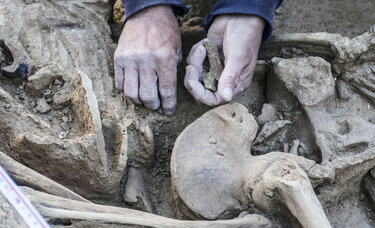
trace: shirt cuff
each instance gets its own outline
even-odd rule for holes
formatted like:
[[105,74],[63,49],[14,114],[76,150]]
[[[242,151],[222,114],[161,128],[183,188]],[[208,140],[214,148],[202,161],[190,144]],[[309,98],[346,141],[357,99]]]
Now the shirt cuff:
[[122,0],[125,10],[125,17],[124,22],[125,22],[131,17],[140,11],[148,7],[159,5],[171,5],[175,15],[183,16],[184,14],[188,12],[188,8],[182,4],[180,0]]
[[205,18],[202,26],[207,32],[211,25],[216,15],[227,14],[237,14],[256,15],[262,17],[266,22],[262,37],[262,43],[266,42],[271,36],[273,31],[272,21],[273,19],[274,13],[281,4],[283,0],[238,0],[234,1],[228,0],[219,0],[213,7],[211,11]]

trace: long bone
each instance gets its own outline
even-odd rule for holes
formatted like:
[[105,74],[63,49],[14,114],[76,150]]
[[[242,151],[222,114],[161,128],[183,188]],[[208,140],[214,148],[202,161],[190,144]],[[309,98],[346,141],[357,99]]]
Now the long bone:
[[[231,218],[239,214],[243,210],[247,210],[252,204],[266,212],[276,212],[276,208],[284,204],[290,211],[304,227],[331,227],[314,192],[308,176],[320,175],[321,179],[331,179],[333,174],[332,170],[315,164],[312,160],[290,154],[275,152],[260,156],[252,156],[249,152],[259,126],[243,105],[233,103],[216,108],[206,113],[186,128],[179,136],[174,147],[171,162],[172,185],[175,198],[183,210],[181,213],[190,217],[194,217],[210,219],[220,219]],[[314,218],[308,217],[314,214]]]

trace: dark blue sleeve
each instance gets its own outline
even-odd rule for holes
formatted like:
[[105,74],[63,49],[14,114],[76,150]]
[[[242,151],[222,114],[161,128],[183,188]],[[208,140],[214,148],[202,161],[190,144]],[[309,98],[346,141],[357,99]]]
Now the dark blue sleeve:
[[216,15],[225,14],[245,14],[256,15],[262,17],[266,21],[266,25],[264,31],[263,30],[262,43],[263,43],[271,37],[273,29],[272,22],[275,10],[280,6],[283,0],[218,0],[216,4],[213,7],[210,13],[205,17],[203,26],[207,32]]
[[188,8],[182,4],[180,0],[122,0],[125,10],[125,17],[124,21],[125,21],[138,12],[145,8],[157,5],[171,5],[173,10],[176,15],[183,16],[188,10]]

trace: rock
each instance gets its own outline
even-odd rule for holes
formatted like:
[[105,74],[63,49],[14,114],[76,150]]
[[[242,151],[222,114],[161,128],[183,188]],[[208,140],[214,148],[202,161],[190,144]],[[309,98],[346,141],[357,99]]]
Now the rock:
[[262,125],[266,123],[266,122],[273,121],[277,120],[276,111],[277,111],[275,107],[272,105],[265,103],[262,108],[262,113],[257,118],[258,123]]
[[76,84],[76,88],[72,95],[72,102],[75,108],[76,114],[82,129],[85,134],[94,134],[95,139],[97,146],[97,151],[92,151],[95,153],[89,154],[90,159],[95,160],[100,159],[103,166],[107,169],[107,157],[105,149],[105,145],[100,114],[98,107],[98,103],[96,97],[93,90],[91,81],[85,73],[81,72],[77,75]]
[[271,137],[280,130],[287,125],[293,124],[292,123],[292,122],[288,120],[279,120],[275,121],[272,121],[265,123],[261,130],[254,142],[254,144],[258,144],[261,143]]
[[57,74],[53,68],[47,67],[39,70],[28,78],[28,82],[27,86],[31,91],[34,94],[39,94],[45,89],[49,87],[57,78],[61,77],[61,76]]
[[51,107],[49,106],[44,98],[42,98],[37,101],[37,105],[36,107],[37,111],[43,114],[49,112],[51,109]]
[[54,94],[52,102],[52,106],[54,109],[58,109],[63,107],[67,105],[71,102],[72,90],[67,86],[58,91]]

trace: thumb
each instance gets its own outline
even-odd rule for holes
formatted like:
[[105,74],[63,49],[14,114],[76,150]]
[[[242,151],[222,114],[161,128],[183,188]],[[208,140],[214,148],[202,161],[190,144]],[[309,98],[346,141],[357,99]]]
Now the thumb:
[[231,101],[234,95],[234,92],[238,85],[240,80],[239,79],[239,72],[233,69],[229,69],[232,67],[228,64],[222,73],[222,74],[219,80],[218,87],[218,92],[221,97],[227,102]]

